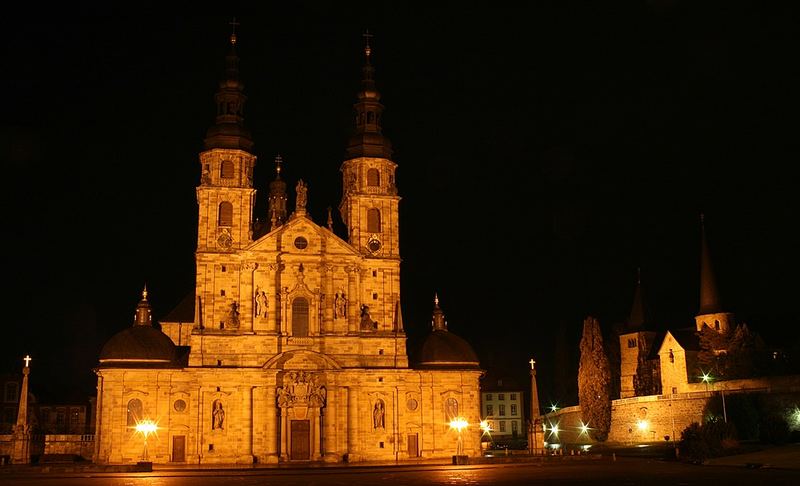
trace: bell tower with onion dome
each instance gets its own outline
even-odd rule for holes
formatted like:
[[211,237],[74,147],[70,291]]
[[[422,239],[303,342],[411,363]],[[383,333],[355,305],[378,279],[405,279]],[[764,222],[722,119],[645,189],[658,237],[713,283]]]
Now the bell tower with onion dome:
[[250,132],[244,126],[243,110],[246,100],[243,90],[244,86],[239,79],[239,58],[235,49],[237,41],[235,30],[237,24],[234,20],[233,25],[234,30],[230,37],[230,50],[226,58],[226,77],[220,83],[215,98],[217,110],[215,124],[208,129],[204,142],[205,150],[200,154],[201,176],[200,184],[196,190],[199,209],[197,252],[227,252],[239,249],[252,242],[252,221],[256,190],[253,186],[253,175],[256,159],[252,152],[253,144]]

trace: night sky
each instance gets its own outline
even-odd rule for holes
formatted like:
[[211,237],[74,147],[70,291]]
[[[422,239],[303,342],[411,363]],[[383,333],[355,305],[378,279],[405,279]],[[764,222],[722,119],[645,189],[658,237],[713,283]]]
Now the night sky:
[[[451,331],[471,341],[485,368],[506,368],[525,379],[529,357],[537,357],[541,400],[573,404],[582,319],[595,314],[607,331],[627,318],[640,266],[648,321],[653,330],[691,326],[699,304],[700,212],[705,214],[706,230],[724,306],[771,343],[789,348],[797,343],[798,208],[795,169],[799,160],[800,66],[797,61],[800,14],[790,3],[655,1],[613,2],[515,2],[468,6],[466,2],[374,2],[263,2],[263,7],[170,10],[162,6],[102,4],[48,8],[15,4],[0,19],[4,62],[0,130],[3,175],[5,336],[0,342],[0,371],[17,371],[26,353],[34,357],[31,387],[44,399],[73,399],[93,393],[96,358],[105,340],[129,325],[145,282],[158,319],[193,289],[200,151],[205,132],[215,119],[213,96],[223,73],[231,18],[236,15],[240,69],[246,92],[245,121],[255,141],[259,217],[266,213],[266,184],[274,176],[273,159],[280,152],[290,189],[301,176],[307,182],[310,217],[324,226],[328,206],[337,207],[341,196],[340,172],[362,65],[362,32],[370,30],[377,83],[385,106],[384,133],[393,141],[400,196],[403,315],[412,344],[428,333],[434,292],[438,292]],[[335,232],[346,234],[335,210]]]

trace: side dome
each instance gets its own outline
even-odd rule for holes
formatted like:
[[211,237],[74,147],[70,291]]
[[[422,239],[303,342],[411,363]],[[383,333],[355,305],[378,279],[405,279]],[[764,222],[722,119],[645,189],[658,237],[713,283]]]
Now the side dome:
[[442,367],[471,368],[479,366],[479,361],[476,354],[470,345],[462,338],[446,330],[435,330],[426,338],[421,348],[419,356],[419,365],[423,367]]
[[176,353],[176,347],[170,338],[158,329],[152,326],[151,308],[147,299],[147,292],[146,287],[136,310],[136,317],[134,325],[114,335],[103,347],[99,356],[100,367],[137,367],[170,366],[175,361]]
[[424,341],[420,349],[418,357],[418,365],[423,368],[477,369],[480,365],[478,357],[468,342],[462,338],[448,331],[444,315],[438,304],[438,295],[434,299],[435,305],[433,315],[433,331]]

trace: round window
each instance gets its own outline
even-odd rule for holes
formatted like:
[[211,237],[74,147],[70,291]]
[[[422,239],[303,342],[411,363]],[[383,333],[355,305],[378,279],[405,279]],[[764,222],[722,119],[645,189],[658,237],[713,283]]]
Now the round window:
[[178,412],[183,412],[186,408],[186,403],[183,399],[179,399],[174,402],[174,409]]
[[305,237],[301,236],[298,236],[294,241],[294,246],[298,249],[304,249],[308,246],[308,242]]
[[416,410],[418,406],[418,401],[412,398],[407,400],[407,408],[412,411]]

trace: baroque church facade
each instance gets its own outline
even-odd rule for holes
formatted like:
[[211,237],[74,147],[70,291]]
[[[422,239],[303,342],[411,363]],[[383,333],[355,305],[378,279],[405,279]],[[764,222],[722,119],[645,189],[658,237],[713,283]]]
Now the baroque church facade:
[[[195,289],[187,299],[155,326],[145,288],[132,326],[112,337],[101,350],[97,368],[96,463],[132,463],[143,457],[143,437],[135,429],[137,422],[154,421],[158,430],[146,440],[148,460],[159,463],[272,463],[294,461],[350,462],[440,457],[448,457],[460,450],[466,455],[480,454],[479,361],[468,343],[449,331],[436,298],[431,329],[414,363],[409,362],[401,310],[398,206],[400,200],[390,142],[381,129],[383,107],[375,84],[369,44],[365,49],[365,65],[355,107],[355,127],[341,164],[342,198],[338,209],[347,228],[347,240],[333,233],[330,213],[327,227],[315,224],[306,213],[307,185],[297,181],[294,211],[287,209],[287,183],[281,179],[281,158],[276,159],[276,176],[269,186],[269,209],[263,225],[254,218],[255,198],[253,141],[243,122],[244,96],[233,35],[224,78],[215,96],[217,114],[199,155],[201,175],[196,191],[198,210]],[[448,425],[457,417],[471,425],[461,434]]]

